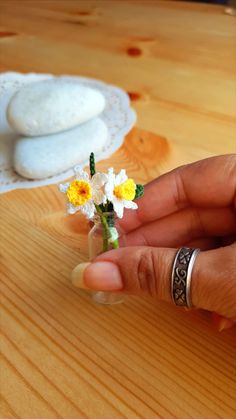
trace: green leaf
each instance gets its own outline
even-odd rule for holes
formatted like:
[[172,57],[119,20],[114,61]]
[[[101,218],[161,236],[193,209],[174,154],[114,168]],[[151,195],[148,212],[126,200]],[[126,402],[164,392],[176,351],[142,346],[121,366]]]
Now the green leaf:
[[95,159],[93,151],[90,155],[89,162],[90,169],[90,173],[91,177],[96,173],[95,163]]
[[136,186],[135,195],[135,199],[142,197],[144,194],[144,186],[140,184],[137,184]]

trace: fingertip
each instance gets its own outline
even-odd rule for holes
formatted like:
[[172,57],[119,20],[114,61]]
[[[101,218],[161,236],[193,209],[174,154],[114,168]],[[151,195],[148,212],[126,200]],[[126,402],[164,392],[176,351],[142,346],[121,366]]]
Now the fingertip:
[[222,316],[217,313],[213,312],[211,315],[213,327],[220,332],[221,332],[224,330],[226,330],[234,326],[235,324],[236,323],[232,320]]
[[219,323],[218,327],[218,331],[221,332],[224,330],[230,329],[230,328],[234,326],[234,322],[229,319],[225,318],[222,318]]
[[121,275],[119,269],[117,265],[111,262],[105,261],[100,261],[89,264],[84,274],[84,283],[89,289],[105,291],[120,291],[123,287],[123,283]]

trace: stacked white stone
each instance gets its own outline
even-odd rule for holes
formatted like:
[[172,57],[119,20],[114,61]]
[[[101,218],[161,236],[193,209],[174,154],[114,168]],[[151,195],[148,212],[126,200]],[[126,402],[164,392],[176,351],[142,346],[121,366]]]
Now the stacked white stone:
[[21,176],[32,179],[41,179],[58,174],[85,160],[89,155],[91,151],[98,152],[103,148],[108,139],[108,131],[105,123],[98,117],[103,111],[105,107],[105,99],[99,91],[78,83],[55,78],[48,80],[31,83],[21,88],[12,98],[7,109],[7,118],[10,126],[21,135],[16,141],[13,160],[14,168]]

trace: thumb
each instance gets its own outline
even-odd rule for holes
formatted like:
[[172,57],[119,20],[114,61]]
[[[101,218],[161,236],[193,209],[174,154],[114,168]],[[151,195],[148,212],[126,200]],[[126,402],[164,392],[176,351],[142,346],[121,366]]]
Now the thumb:
[[169,290],[172,265],[176,253],[176,249],[160,249],[152,247],[129,247],[125,248],[121,248],[104,253],[99,256],[91,263],[79,264],[72,273],[72,283],[81,288],[87,288],[95,290],[108,291],[121,291],[125,293],[137,295],[150,295],[167,301],[171,301],[171,296]]
[[[75,286],[97,290],[114,292],[115,291],[138,295],[149,295],[168,302],[172,302],[171,291],[171,276],[173,263],[177,249],[160,248],[150,247],[128,247],[115,250],[99,255],[92,263],[81,264],[76,267],[72,273],[72,281]],[[236,283],[235,248],[230,246],[223,248],[204,252],[200,252],[196,259],[192,272],[191,293],[192,302],[195,307],[217,312],[224,316],[236,319]]]

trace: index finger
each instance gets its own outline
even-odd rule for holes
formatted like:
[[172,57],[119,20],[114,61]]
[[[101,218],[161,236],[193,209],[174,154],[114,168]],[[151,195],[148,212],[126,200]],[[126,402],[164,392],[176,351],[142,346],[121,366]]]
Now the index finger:
[[144,224],[160,219],[189,206],[196,207],[214,208],[225,207],[235,205],[236,181],[236,153],[230,155],[218,156],[199,161],[195,163],[180,167],[162,176],[146,185],[144,196],[138,200],[138,209],[135,211],[126,211],[124,218],[119,223],[126,232],[133,230]]

